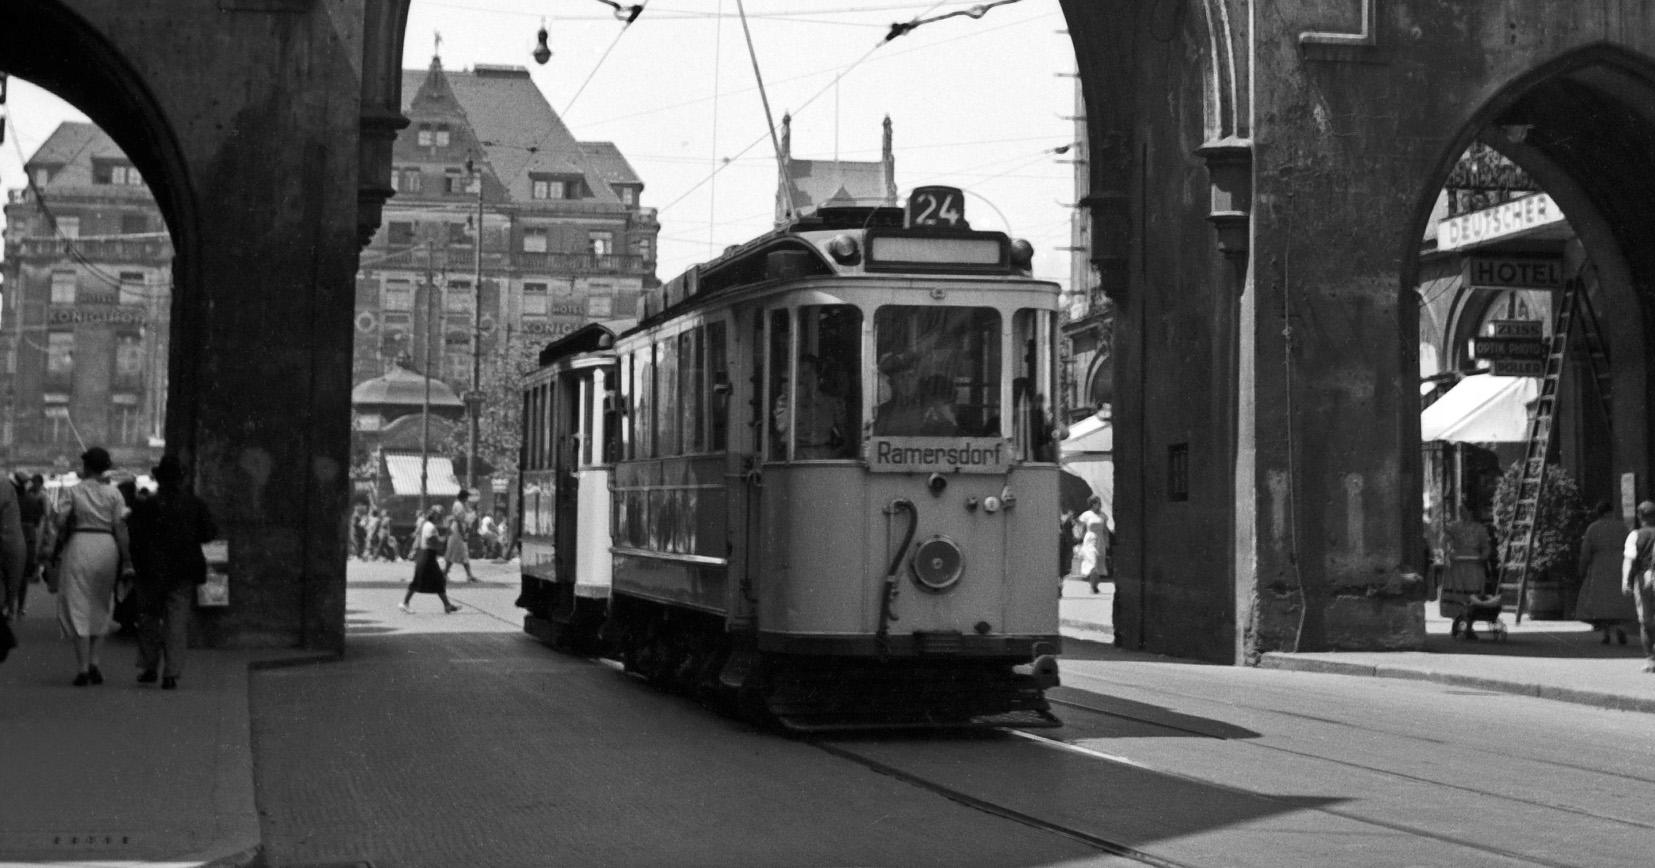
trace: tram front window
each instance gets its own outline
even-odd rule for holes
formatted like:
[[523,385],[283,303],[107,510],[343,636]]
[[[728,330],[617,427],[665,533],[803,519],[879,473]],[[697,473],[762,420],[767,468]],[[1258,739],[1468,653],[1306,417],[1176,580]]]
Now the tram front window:
[[854,366],[861,356],[861,311],[852,305],[805,306],[798,310],[798,356],[791,379],[782,381],[772,412],[778,441],[791,444],[793,460],[817,460],[855,457],[858,450],[860,392]]
[[885,436],[998,436],[1000,432],[1000,315],[992,308],[943,308],[912,306],[884,306],[875,313],[875,330],[878,388],[872,433]]

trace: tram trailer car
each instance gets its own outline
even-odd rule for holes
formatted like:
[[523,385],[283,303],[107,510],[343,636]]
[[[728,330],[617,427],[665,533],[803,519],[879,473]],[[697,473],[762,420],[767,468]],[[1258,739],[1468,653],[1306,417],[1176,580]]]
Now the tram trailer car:
[[1028,277],[1032,249],[999,233],[970,230],[954,188],[922,188],[901,208],[828,208],[697,266],[645,298],[644,319],[621,335],[594,324],[547,346],[524,384],[522,605],[527,631],[558,647],[612,657],[652,681],[735,702],[747,713],[798,730],[918,726],[1056,726],[1042,691],[1057,683],[1058,475],[1055,416],[1057,285]]

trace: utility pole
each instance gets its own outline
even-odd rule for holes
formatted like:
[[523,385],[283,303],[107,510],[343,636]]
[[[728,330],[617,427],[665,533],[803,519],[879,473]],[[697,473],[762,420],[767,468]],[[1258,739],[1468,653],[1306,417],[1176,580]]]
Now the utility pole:
[[[477,442],[480,435],[480,413],[483,401],[480,386],[481,320],[481,306],[483,298],[482,269],[482,251],[484,210],[482,165],[468,158],[467,165],[476,189],[476,202],[477,208],[474,243],[473,318],[471,341],[472,369],[471,376],[471,389],[466,401],[469,424],[467,443],[466,486],[467,491],[476,491]],[[477,502],[481,503],[480,494]]]
[[424,393],[422,404],[421,437],[421,456],[419,514],[422,520],[427,508],[429,432],[430,388],[431,331],[432,321],[431,303],[436,293],[433,271],[434,240],[427,236],[426,249],[425,288],[426,292],[426,319],[421,330],[423,347],[421,369]]

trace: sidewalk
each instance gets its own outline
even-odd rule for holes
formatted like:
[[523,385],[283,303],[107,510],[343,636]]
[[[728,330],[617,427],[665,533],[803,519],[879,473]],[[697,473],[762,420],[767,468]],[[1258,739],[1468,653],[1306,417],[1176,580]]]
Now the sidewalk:
[[[1623,710],[1655,713],[1655,674],[1641,673],[1642,657],[1636,629],[1628,630],[1628,644],[1600,645],[1601,635],[1579,621],[1524,621],[1517,625],[1509,611],[1501,618],[1508,631],[1505,641],[1494,641],[1486,623],[1476,624],[1480,640],[1471,642],[1449,638],[1450,622],[1438,616],[1436,603],[1426,603],[1426,641],[1424,650],[1389,652],[1264,653],[1258,665],[1263,668],[1416,679]],[[1113,585],[1104,584],[1094,596],[1083,581],[1065,581],[1060,608],[1060,627],[1065,637],[1112,644]]]

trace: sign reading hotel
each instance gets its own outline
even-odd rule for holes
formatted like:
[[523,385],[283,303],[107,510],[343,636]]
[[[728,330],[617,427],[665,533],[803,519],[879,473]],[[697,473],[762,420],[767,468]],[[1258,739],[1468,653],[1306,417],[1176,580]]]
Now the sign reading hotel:
[[1009,469],[1011,450],[1008,441],[994,437],[909,437],[873,436],[867,442],[868,469],[875,472],[915,472],[1004,473]]
[[1438,224],[1437,245],[1439,250],[1450,250],[1472,247],[1546,226],[1564,222],[1564,214],[1547,194],[1538,193],[1485,209],[1443,220]]
[[1464,283],[1472,288],[1506,290],[1513,289],[1558,291],[1564,287],[1564,267],[1562,258],[1557,256],[1467,255],[1464,262]]

